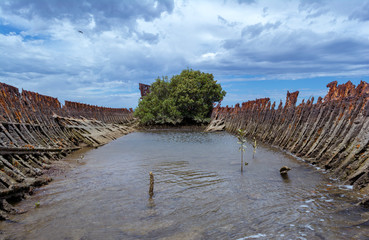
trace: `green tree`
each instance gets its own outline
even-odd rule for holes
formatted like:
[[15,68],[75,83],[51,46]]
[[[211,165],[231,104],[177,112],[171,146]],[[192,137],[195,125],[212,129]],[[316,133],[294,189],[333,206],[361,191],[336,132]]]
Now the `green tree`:
[[151,85],[151,92],[140,101],[138,106],[135,111],[135,116],[137,116],[142,124],[180,124],[205,123],[210,121],[210,117],[213,107],[213,103],[219,101],[224,97],[226,93],[216,81],[212,74],[195,71],[191,69],[187,69],[182,71],[180,75],[173,76],[169,82],[167,77],[159,78]]
[[135,116],[139,118],[141,123],[146,124],[175,124],[179,123],[182,119],[179,112],[176,107],[173,100],[170,96],[170,87],[167,76],[161,78],[157,78],[155,82],[151,85],[150,90],[151,92],[140,101],[138,107],[135,111]]

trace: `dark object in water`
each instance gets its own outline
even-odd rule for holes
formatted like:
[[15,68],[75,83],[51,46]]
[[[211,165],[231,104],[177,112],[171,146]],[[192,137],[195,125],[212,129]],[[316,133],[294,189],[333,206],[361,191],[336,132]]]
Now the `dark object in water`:
[[289,170],[290,170],[292,169],[287,166],[283,166],[280,170],[280,174],[282,175],[286,175]]
[[149,173],[150,177],[150,185],[149,192],[150,198],[152,198],[154,194],[154,176],[152,172]]

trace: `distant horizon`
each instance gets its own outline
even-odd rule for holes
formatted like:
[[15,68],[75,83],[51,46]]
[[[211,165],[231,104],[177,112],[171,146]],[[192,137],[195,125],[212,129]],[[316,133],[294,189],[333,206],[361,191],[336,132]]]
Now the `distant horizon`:
[[188,68],[212,74],[227,94],[221,106],[230,105],[267,97],[273,102],[285,101],[287,91],[300,91],[297,104],[304,99],[322,97],[328,92],[327,83],[335,81],[341,84],[350,81],[357,86],[361,80],[369,82],[369,0],[337,1],[313,0],[272,1],[264,0],[225,0],[213,1],[207,0],[195,1],[189,0],[133,1],[104,1],[94,0],[78,1],[68,0],[62,1],[14,0],[0,2],[0,82],[56,98],[62,103],[66,100],[100,106],[116,108],[136,108],[140,97],[138,83],[151,84],[157,77],[166,76],[171,77]]

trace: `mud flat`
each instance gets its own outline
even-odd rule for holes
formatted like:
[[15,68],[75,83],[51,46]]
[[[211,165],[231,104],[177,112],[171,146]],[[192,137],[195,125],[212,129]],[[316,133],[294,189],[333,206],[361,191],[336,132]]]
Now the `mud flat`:
[[0,211],[0,219],[6,219],[8,215],[20,212],[8,204],[21,200],[27,194],[32,194],[34,188],[48,183],[52,179],[46,174],[52,167],[54,162],[60,160],[73,151],[85,147],[97,147],[105,144],[119,137],[134,131],[133,110],[124,108],[117,109],[100,107],[74,102],[66,101],[64,106],[55,98],[24,90],[20,92],[17,88],[0,82]]
[[328,84],[329,91],[324,98],[319,97],[315,104],[313,98],[309,99],[296,106],[297,99],[299,92],[287,93],[285,105],[281,102],[276,109],[276,102],[272,103],[269,98],[259,99],[238,104],[234,107],[223,107],[217,106],[212,113],[212,121],[207,131],[224,129],[234,134],[240,128],[245,129],[250,137],[254,137],[260,141],[279,147],[312,164],[329,171],[334,176],[364,193],[369,193],[369,100],[369,84],[363,81],[357,86],[349,82],[339,86],[336,81]]

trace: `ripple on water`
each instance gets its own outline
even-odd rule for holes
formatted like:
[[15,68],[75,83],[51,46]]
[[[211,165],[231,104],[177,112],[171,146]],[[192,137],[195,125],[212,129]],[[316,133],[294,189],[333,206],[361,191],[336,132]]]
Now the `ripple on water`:
[[257,234],[248,236],[241,238],[237,239],[239,240],[250,239],[255,239],[267,237],[267,235],[265,234],[259,233]]
[[[240,172],[240,155],[236,137],[225,133],[177,132],[161,132],[139,132],[127,135],[102,147],[84,153],[86,164],[77,166],[63,177],[43,188],[33,197],[19,204],[19,208],[28,208],[30,212],[14,217],[18,224],[0,223],[0,229],[4,229],[14,239],[204,239],[364,239],[368,231],[368,214],[358,206],[354,206],[358,198],[350,186],[342,185],[337,181],[333,181],[310,166],[279,150],[260,144],[255,157],[251,151],[246,151],[244,156],[249,165],[244,167],[244,173]],[[150,170],[155,174],[154,196],[150,199],[148,194]],[[278,171],[284,164],[292,168],[287,178],[282,178]],[[34,209],[34,201],[41,201],[41,208]]]

